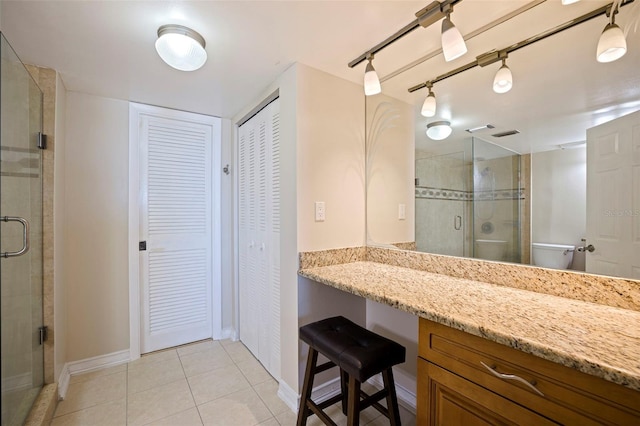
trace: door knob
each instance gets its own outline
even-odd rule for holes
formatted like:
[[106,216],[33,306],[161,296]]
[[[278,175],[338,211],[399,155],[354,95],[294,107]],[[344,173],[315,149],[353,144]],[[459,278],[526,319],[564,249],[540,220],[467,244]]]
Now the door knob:
[[589,244],[589,245],[581,247],[578,247],[577,250],[579,252],[586,252],[584,251],[592,252],[596,249],[595,248],[592,244]]

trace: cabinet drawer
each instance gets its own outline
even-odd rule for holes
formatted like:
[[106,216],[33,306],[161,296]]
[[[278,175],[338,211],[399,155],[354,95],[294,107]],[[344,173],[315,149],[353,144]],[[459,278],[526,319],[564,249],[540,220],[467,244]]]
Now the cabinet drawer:
[[420,359],[418,359],[418,376],[426,378],[421,384],[418,390],[418,397],[426,408],[418,413],[417,424],[422,425],[532,425],[539,426],[557,424],[542,416],[444,369]]
[[[420,318],[419,356],[429,361],[455,373],[485,388],[504,396],[508,399],[561,423],[568,424],[640,424],[640,393],[609,382],[485,339]],[[497,374],[517,376],[531,385],[515,380],[496,377]]]

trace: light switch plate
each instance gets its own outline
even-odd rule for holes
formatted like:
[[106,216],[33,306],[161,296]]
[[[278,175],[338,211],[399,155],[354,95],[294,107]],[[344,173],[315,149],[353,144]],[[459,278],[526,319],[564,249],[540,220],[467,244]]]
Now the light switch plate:
[[325,221],[325,202],[321,201],[317,201],[316,203],[315,201],[315,221],[320,222]]

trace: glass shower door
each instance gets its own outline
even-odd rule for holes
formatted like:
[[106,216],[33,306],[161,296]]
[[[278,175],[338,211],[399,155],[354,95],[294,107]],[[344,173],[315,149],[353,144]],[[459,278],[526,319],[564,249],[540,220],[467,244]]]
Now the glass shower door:
[[2,425],[19,425],[23,424],[43,384],[43,347],[41,343],[40,328],[43,324],[42,297],[43,272],[42,267],[42,171],[41,151],[37,147],[38,136],[42,126],[42,93],[2,34],[0,38],[0,194],[0,280],[1,389]]

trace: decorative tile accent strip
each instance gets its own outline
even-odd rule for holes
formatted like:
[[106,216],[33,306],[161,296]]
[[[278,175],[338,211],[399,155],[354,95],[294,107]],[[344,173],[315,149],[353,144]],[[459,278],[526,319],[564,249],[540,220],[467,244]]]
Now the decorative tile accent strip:
[[621,278],[615,278],[569,271],[548,269],[526,265],[503,263],[474,259],[431,254],[412,251],[406,251],[368,246],[367,251],[367,260],[380,263],[493,284],[541,293],[631,310],[640,311],[640,281]]
[[52,383],[44,386],[41,390],[25,422],[24,426],[40,426],[49,425],[50,423],[58,403],[57,396],[57,383]]
[[422,199],[438,199],[445,200],[468,201],[491,201],[524,199],[525,193],[525,189],[507,189],[491,191],[467,191],[417,186],[415,189],[415,197]]
[[309,268],[327,266],[346,263],[362,261],[366,259],[366,247],[354,247],[352,248],[347,248],[308,252],[300,252],[299,257],[299,269],[305,269]]

